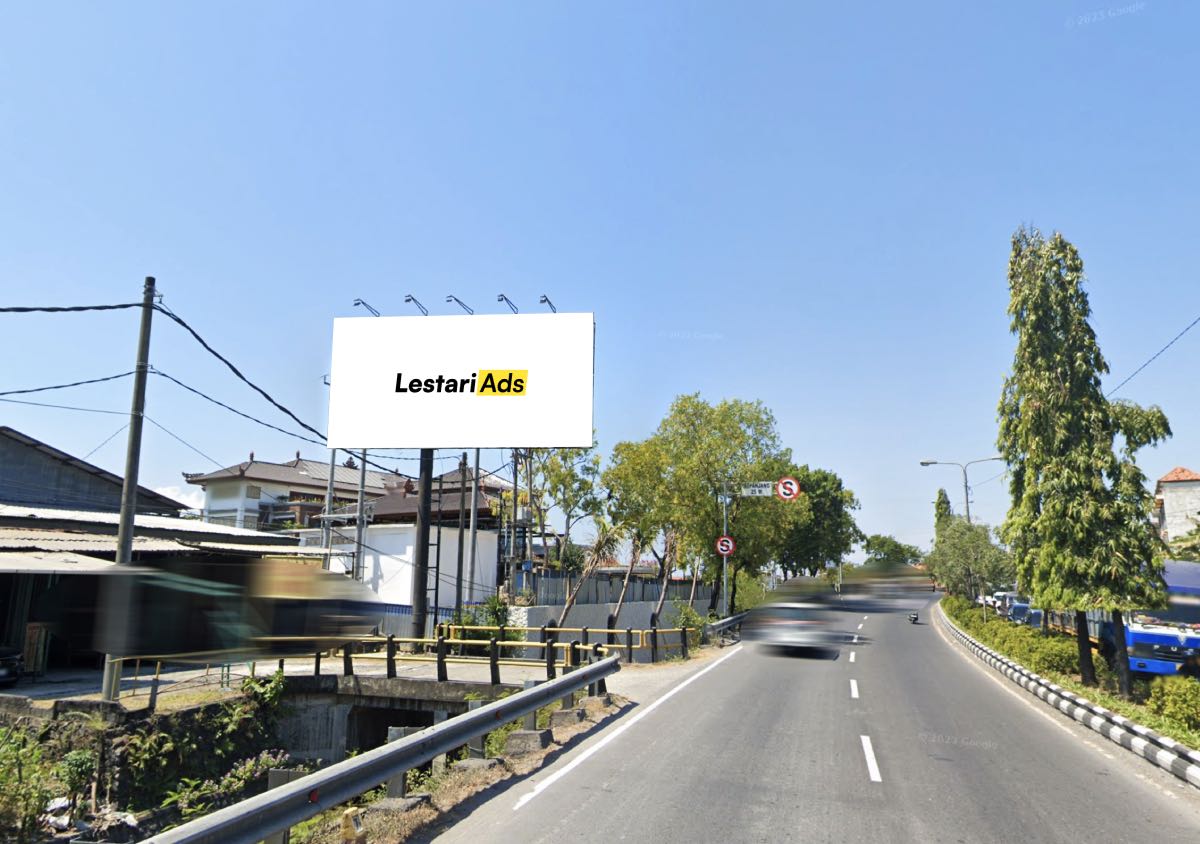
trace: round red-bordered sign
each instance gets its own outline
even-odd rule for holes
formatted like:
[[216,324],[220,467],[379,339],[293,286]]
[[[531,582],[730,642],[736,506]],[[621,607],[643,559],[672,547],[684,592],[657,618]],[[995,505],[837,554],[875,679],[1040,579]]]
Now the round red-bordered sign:
[[725,535],[719,537],[716,541],[715,546],[718,554],[725,557],[732,555],[736,549],[736,544],[732,536]]
[[801,493],[800,486],[798,480],[790,476],[786,476],[779,479],[775,485],[775,493],[782,501],[796,501]]

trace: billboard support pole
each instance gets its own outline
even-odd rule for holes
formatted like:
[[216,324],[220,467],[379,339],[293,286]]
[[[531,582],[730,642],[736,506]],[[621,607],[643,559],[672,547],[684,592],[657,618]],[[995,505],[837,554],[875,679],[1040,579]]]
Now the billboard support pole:
[[455,609],[455,623],[462,623],[463,595],[464,534],[465,528],[465,481],[467,469],[467,454],[463,451],[459,465],[459,517],[456,568]]
[[429,548],[433,463],[433,449],[420,449],[418,513],[414,553],[414,562],[412,592],[413,620],[413,637],[423,637],[426,631],[428,603]]
[[477,524],[479,481],[480,448],[475,448],[474,453],[474,468],[472,482],[470,523],[470,545],[467,590],[469,603],[473,603],[475,599],[475,590],[477,547]]

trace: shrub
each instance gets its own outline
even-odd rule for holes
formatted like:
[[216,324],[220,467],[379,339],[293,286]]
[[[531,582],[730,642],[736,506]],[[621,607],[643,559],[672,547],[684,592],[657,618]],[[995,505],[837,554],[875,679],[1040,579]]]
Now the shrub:
[[1167,718],[1177,720],[1191,729],[1200,729],[1200,680],[1189,677],[1175,675],[1156,678],[1151,685],[1150,694],[1147,704],[1152,711]]
[[672,603],[676,612],[676,624],[680,627],[689,628],[688,643],[691,648],[699,646],[702,629],[706,621],[696,610],[685,601],[676,598]]
[[52,767],[43,759],[42,749],[34,739],[23,731],[14,727],[0,733],[0,835],[16,831],[19,841],[32,840],[37,826],[37,819],[51,795]]

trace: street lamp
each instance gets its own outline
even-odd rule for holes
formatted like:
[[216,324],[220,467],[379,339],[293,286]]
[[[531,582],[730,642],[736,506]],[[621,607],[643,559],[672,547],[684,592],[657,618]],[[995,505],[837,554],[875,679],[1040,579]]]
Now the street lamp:
[[539,299],[539,304],[546,304],[550,309],[553,313],[557,313],[557,309],[546,294],[542,294]]
[[353,303],[354,306],[361,306],[368,310],[373,316],[377,317],[381,316],[380,312],[364,300],[360,298],[356,298]]
[[474,313],[473,309],[468,306],[454,295],[451,294],[446,297],[446,302],[455,302],[467,312],[468,314],[473,315]]
[[964,501],[965,515],[968,525],[971,521],[969,505],[969,489],[967,467],[973,464],[992,461],[1005,460],[1002,456],[991,457],[969,461],[964,464],[951,461],[940,461],[929,459],[920,461],[920,465],[924,467],[935,465],[952,465],[957,466],[961,469],[963,477]]
[[505,294],[501,293],[497,295],[497,302],[505,302],[515,315],[518,313],[518,308]]
[[421,311],[424,316],[428,316],[428,310],[411,294],[406,294],[404,301],[406,303],[410,303],[415,304],[417,308]]

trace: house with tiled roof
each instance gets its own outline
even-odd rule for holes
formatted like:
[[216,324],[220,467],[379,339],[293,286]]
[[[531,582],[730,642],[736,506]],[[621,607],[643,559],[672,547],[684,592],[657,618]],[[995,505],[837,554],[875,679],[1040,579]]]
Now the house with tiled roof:
[[1185,467],[1176,467],[1159,479],[1156,485],[1156,514],[1159,531],[1164,541],[1174,542],[1200,526],[1200,474]]
[[[247,461],[208,473],[184,473],[185,480],[202,488],[206,494],[202,518],[208,522],[242,528],[263,530],[310,526],[323,509],[329,478],[329,462],[303,459],[298,451],[294,460],[281,463],[257,460],[252,451]],[[360,470],[350,457],[344,464],[334,466],[334,491],[335,507],[356,506]],[[406,481],[406,475],[367,470],[364,495],[369,501],[381,497],[386,493],[385,484]]]

